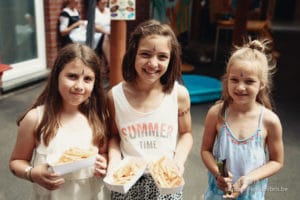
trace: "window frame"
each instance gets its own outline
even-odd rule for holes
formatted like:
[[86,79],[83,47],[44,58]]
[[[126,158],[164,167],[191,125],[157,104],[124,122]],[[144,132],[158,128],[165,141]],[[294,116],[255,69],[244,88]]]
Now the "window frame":
[[13,69],[7,71],[3,74],[2,81],[2,92],[19,86],[31,81],[45,77],[49,73],[47,69],[46,58],[45,35],[44,9],[44,1],[38,0],[34,0],[35,21],[36,29],[37,56],[36,58],[35,58],[12,64],[8,63]]

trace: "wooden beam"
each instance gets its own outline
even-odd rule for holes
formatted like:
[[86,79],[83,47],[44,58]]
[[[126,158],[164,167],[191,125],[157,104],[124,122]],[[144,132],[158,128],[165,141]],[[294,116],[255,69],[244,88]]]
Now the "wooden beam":
[[247,18],[249,9],[252,1],[250,0],[237,0],[237,4],[235,14],[235,20],[233,34],[233,44],[236,45],[241,45],[246,38],[247,36],[247,32],[246,28],[247,24]]
[[111,23],[110,47],[110,65],[109,82],[110,88],[117,84],[123,80],[122,73],[122,62],[126,49],[126,34],[127,26],[126,21],[118,20],[112,20]]

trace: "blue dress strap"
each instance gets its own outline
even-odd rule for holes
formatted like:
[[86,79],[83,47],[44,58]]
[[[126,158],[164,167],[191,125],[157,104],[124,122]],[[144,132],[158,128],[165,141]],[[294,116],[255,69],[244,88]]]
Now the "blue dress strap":
[[259,116],[258,126],[258,130],[261,131],[263,117],[265,109],[265,108],[262,104],[261,108],[261,112]]

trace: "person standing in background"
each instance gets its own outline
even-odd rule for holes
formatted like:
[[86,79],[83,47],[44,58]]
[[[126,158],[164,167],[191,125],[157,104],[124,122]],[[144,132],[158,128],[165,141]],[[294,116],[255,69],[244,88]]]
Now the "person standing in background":
[[63,9],[60,15],[59,20],[59,35],[60,33],[62,39],[61,44],[62,46],[66,46],[65,45],[73,42],[70,37],[70,32],[81,25],[85,25],[86,23],[86,21],[80,19],[80,14],[78,8],[79,0],[67,0],[66,5]]
[[110,63],[110,28],[111,30],[110,23],[110,10],[108,7],[108,0],[97,0],[97,3],[95,11],[95,31],[102,34],[99,42],[96,48],[96,52],[101,56],[104,58],[105,69],[103,70],[104,74],[104,75],[108,76],[109,69]]

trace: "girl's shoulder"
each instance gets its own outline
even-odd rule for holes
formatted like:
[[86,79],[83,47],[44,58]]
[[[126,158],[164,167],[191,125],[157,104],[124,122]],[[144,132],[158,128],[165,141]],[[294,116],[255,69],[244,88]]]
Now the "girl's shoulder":
[[179,108],[180,110],[180,107],[184,109],[185,109],[190,106],[190,98],[189,93],[187,89],[184,85],[179,84],[175,84],[176,87],[177,85],[177,96]]
[[26,115],[26,117],[33,119],[37,119],[38,117],[38,113],[40,108],[38,107],[34,107],[36,108],[32,108],[31,111],[30,109]]
[[187,89],[184,85],[180,84],[175,84],[176,87],[177,85],[177,89],[178,97],[181,98],[185,98],[189,97],[189,93]]
[[219,101],[216,102],[210,107],[208,111],[208,114],[218,116],[220,113],[223,106],[223,102]]
[[36,126],[38,124],[39,116],[39,111],[37,106],[36,108],[34,108],[28,111],[25,115],[21,122],[21,124],[22,124],[29,127],[32,126]]
[[115,85],[111,88],[109,90],[107,93],[107,95],[110,101],[112,99],[114,91],[115,92],[122,92],[123,88],[123,84],[124,86],[126,82],[123,82],[123,81]]
[[268,127],[280,124],[281,123],[279,118],[277,114],[271,110],[267,108],[265,108],[263,120],[265,125]]
[[278,142],[282,141],[282,126],[279,118],[277,114],[271,110],[266,108],[264,112],[263,119],[262,123],[265,130],[266,136],[267,137],[269,138],[267,142],[270,144],[271,143],[276,144],[273,142],[277,141]]
[[221,112],[223,106],[223,102],[219,101],[216,102],[216,103],[211,106],[208,110],[207,114],[206,115],[206,121],[207,123],[218,124],[222,124],[224,121],[223,116],[220,115],[222,115]]

